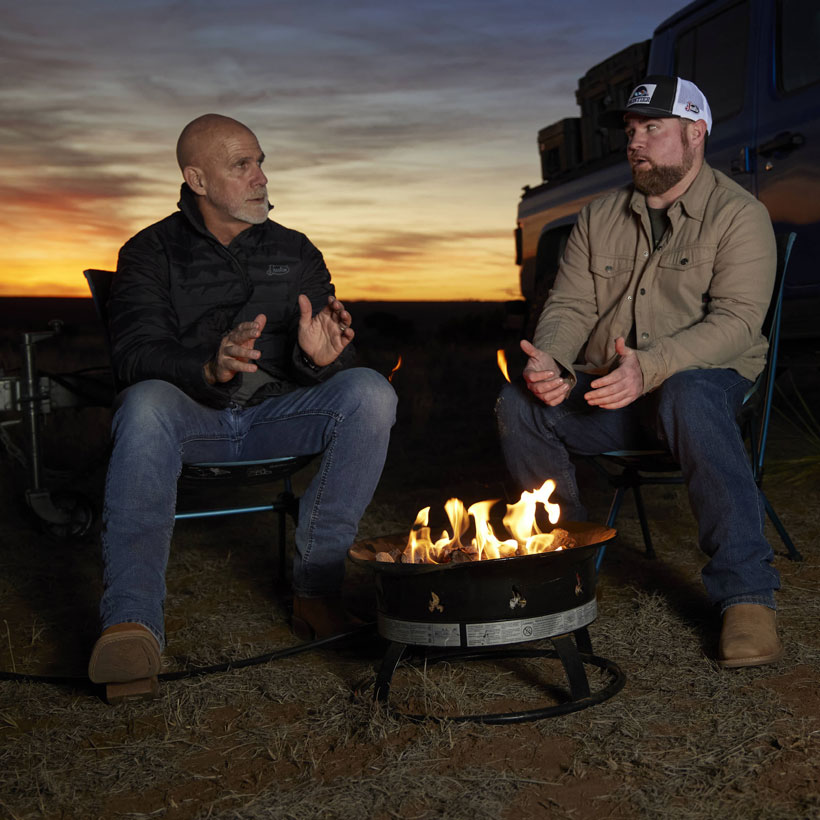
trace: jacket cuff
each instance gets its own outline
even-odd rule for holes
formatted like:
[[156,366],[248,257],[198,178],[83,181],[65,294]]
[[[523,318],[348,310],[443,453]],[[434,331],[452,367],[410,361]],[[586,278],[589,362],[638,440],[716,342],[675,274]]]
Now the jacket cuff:
[[344,367],[341,360],[345,353],[347,348],[330,364],[323,366],[316,365],[297,343],[293,348],[292,363],[297,380],[302,384],[313,384],[322,382]]
[[665,369],[662,357],[660,353],[652,350],[640,350],[636,352],[636,357],[643,376],[643,393],[646,394],[658,388],[663,382],[665,378]]

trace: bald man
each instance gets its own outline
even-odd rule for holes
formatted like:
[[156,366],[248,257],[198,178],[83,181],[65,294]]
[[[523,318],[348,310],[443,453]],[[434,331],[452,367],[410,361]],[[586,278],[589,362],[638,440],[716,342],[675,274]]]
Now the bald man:
[[107,685],[109,700],[155,694],[164,636],[165,573],[174,521],[177,479],[184,463],[248,460],[321,453],[320,467],[301,499],[295,539],[293,631],[302,638],[325,637],[348,630],[353,623],[339,601],[346,553],[381,475],[397,400],[389,382],[371,369],[353,367],[351,315],[336,297],[323,257],[304,235],[270,220],[263,152],[254,133],[239,121],[209,113],[190,122],[181,133],[176,152],[184,180],[178,211],[134,236],[121,248],[109,306],[113,365],[119,386],[112,428],[113,448],[107,477],[103,521],[104,590],[101,602],[102,633],[89,660],[90,680]]

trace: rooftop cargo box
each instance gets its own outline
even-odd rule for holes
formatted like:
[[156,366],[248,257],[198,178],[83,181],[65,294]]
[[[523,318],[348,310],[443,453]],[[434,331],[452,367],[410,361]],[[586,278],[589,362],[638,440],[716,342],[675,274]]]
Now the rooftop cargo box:
[[561,120],[540,130],[538,134],[538,145],[541,162],[542,178],[545,182],[566,173],[579,165],[581,160],[580,118],[574,117]]
[[590,69],[579,81],[576,97],[577,102],[581,109],[581,131],[582,161],[589,162],[626,149],[626,137],[619,130],[602,128],[598,123],[601,114],[608,109],[625,105],[632,88],[645,76],[649,51],[650,39],[628,47]]

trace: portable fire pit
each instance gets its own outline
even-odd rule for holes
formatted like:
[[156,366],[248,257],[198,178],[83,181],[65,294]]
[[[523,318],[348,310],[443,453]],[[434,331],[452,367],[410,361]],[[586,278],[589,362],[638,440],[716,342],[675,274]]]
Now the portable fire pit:
[[[376,675],[374,697],[387,706],[393,674],[408,647],[446,648],[426,661],[430,663],[451,659],[472,660],[518,657],[539,657],[560,659],[568,681],[570,698],[563,702],[532,710],[499,714],[458,715],[447,719],[491,723],[512,723],[538,719],[576,711],[607,700],[623,688],[625,677],[617,664],[593,654],[587,627],[597,616],[595,559],[599,549],[616,534],[614,529],[581,522],[561,522],[577,545],[569,549],[521,556],[443,564],[390,562],[376,556],[400,552],[408,536],[398,535],[359,541],[348,551],[351,560],[372,570],[375,574],[379,634],[391,642]],[[585,664],[608,671],[610,680],[604,689],[591,693]],[[545,640],[552,648],[512,648],[515,644]],[[419,720],[433,715],[405,715]]]

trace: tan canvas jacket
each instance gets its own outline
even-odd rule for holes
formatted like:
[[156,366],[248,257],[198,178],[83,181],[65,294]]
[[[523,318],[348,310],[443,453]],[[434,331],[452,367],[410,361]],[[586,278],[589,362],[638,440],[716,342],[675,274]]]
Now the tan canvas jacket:
[[645,197],[630,186],[595,200],[584,207],[571,234],[554,285],[537,325],[534,346],[549,353],[567,372],[573,386],[576,380],[574,370],[604,374],[618,364],[613,342],[619,335],[628,338],[634,322],[637,355],[643,374],[645,393],[655,389],[674,372],[698,368],[729,368],[753,380],[763,368],[768,344],[760,329],[772,295],[776,263],[776,247],[771,222],[764,205],[722,173],[705,164],[690,187],[668,210],[670,227],[654,253]]

